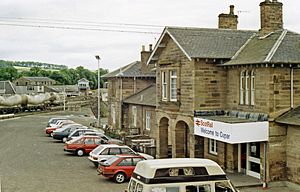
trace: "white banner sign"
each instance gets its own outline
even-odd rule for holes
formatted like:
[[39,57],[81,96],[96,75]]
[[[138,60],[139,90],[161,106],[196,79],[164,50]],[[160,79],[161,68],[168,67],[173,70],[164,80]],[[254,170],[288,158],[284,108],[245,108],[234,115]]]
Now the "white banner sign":
[[200,136],[217,140],[232,144],[239,143],[246,143],[253,142],[268,141],[269,133],[269,125],[268,121],[260,122],[235,123],[227,123],[216,121],[209,120],[195,117],[194,120],[194,134]]

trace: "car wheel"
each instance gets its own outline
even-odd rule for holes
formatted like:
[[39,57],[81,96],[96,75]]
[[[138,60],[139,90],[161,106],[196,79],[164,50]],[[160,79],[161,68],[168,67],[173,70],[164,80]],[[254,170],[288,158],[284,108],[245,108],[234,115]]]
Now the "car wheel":
[[53,137],[53,132],[52,133],[51,131],[50,136]]
[[77,153],[78,156],[83,156],[84,154],[84,153],[83,149],[78,149],[76,153]]
[[61,140],[65,143],[67,140],[67,138],[65,137]]
[[124,173],[117,173],[114,177],[114,181],[117,183],[123,183],[126,179],[126,177]]
[[93,162],[95,167],[98,168],[99,164],[98,162]]

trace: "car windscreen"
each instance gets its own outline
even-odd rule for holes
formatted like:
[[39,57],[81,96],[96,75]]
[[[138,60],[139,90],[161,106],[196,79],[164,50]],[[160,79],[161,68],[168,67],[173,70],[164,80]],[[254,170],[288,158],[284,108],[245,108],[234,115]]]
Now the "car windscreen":
[[96,147],[93,151],[94,154],[98,154],[106,147],[99,145],[101,146]]
[[105,161],[105,164],[111,165],[120,157],[115,156],[112,156],[112,157]]

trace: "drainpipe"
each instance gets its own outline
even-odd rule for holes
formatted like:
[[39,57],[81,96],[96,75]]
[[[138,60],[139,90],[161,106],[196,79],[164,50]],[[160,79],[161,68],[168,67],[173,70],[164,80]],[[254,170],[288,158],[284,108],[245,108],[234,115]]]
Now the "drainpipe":
[[267,142],[264,142],[264,163],[263,161],[264,167],[264,172],[263,176],[264,174],[263,183],[263,188],[266,189],[267,189],[267,164],[266,166],[267,162],[266,160],[267,158]]
[[290,73],[291,79],[290,77],[291,81],[290,83],[291,87],[290,89],[291,95],[291,99],[290,97],[291,101],[291,106],[290,106],[292,110],[294,107],[294,96],[293,92],[294,94],[293,85],[294,87],[293,83],[293,79],[294,79],[293,75],[294,71],[293,67],[291,67]]
[[136,93],[136,77],[134,77],[134,93]]

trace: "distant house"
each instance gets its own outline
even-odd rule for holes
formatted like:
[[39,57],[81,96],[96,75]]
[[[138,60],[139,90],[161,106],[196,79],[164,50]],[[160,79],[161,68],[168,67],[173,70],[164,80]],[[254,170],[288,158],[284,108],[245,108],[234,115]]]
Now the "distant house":
[[44,93],[45,91],[45,86],[51,86],[55,84],[56,82],[56,81],[47,77],[20,77],[20,78],[14,81],[14,83],[16,86],[16,93],[19,94],[29,94]]
[[30,86],[28,85],[37,86],[53,85],[57,82],[56,81],[47,77],[21,77],[13,82],[16,84],[14,85],[19,86]]
[[0,81],[0,95],[3,96],[7,96],[16,94],[16,90],[13,84],[11,83],[13,82],[7,81]]
[[86,95],[87,95],[90,89],[89,82],[90,81],[84,78],[83,78],[79,80],[78,81],[78,88],[80,92]]

